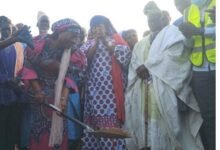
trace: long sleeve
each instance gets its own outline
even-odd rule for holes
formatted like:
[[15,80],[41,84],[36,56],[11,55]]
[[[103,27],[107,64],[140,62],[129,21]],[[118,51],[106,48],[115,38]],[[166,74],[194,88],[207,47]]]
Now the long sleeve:
[[120,64],[121,64],[123,68],[127,68],[130,62],[132,53],[131,54],[131,50],[127,47],[129,46],[121,45],[116,45],[114,52],[114,55]]

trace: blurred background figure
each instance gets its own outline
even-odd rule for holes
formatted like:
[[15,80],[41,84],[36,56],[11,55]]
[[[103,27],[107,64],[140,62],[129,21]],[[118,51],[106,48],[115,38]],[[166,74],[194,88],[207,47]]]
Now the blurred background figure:
[[50,27],[50,22],[49,18],[44,12],[40,11],[39,10],[37,17],[37,28],[38,26],[39,35],[47,35]]
[[215,10],[216,2],[215,0],[191,0],[192,5],[185,10],[184,15],[184,22],[179,25],[179,29],[183,34],[186,38],[193,41],[193,47],[191,51],[191,54],[189,58],[193,66],[192,83],[192,88],[198,102],[202,116],[204,121],[202,127],[200,131],[201,136],[205,149],[210,150],[215,150],[215,121],[216,115],[215,117],[216,99],[216,77],[215,73],[216,67],[216,36],[215,38],[216,32],[216,27],[214,14]]
[[143,38],[148,36],[151,32],[150,30],[146,30],[143,34]]
[[136,30],[132,29],[127,30],[121,32],[123,33],[121,34],[123,38],[128,44],[130,49],[133,50],[133,49],[135,45],[138,41],[138,38]]
[[19,144],[20,134],[20,129],[22,112],[22,107],[25,101],[24,94],[20,86],[20,73],[23,66],[24,58],[24,48],[20,42],[27,43],[25,44],[29,45],[32,49],[33,47],[32,39],[30,33],[29,28],[26,26],[12,34],[13,30],[13,25],[11,21],[8,17],[4,16],[0,16],[0,36],[1,34],[0,42],[0,150],[14,150],[15,146]]

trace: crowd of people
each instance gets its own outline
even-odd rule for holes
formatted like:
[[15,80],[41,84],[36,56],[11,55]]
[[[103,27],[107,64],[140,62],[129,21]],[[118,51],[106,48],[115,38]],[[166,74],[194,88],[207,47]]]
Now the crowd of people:
[[[0,16],[0,150],[102,150],[106,149],[123,150],[215,150],[215,51],[215,0],[174,0],[175,6],[182,16],[172,24],[168,11],[160,9],[154,1],[147,2],[143,11],[146,16],[149,29],[143,33],[143,38],[139,41],[136,29],[131,29],[117,32],[109,18],[101,15],[96,15],[91,18],[88,32],[77,22],[69,17],[57,21],[50,25],[50,18],[44,12],[38,11],[37,26],[39,30],[39,35],[31,36],[30,27],[21,23],[14,25],[7,16]],[[129,134],[129,138],[105,137],[95,135],[83,126],[63,116],[62,113],[83,123],[93,130],[106,129],[121,129]],[[61,112],[54,111],[49,104],[50,104]],[[52,34],[48,33],[51,25]]]

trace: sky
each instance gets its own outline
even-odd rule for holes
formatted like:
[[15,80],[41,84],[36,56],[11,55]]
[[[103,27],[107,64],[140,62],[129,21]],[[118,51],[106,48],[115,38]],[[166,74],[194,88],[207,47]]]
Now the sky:
[[[36,25],[37,19],[37,15],[38,11],[42,11],[47,14],[50,18],[51,23],[63,18],[71,18],[77,21],[80,25],[84,27],[88,30],[89,26],[90,19],[95,15],[103,15],[109,18],[114,26],[118,32],[124,30],[134,28],[138,33],[139,37],[142,37],[143,32],[148,29],[146,16],[143,13],[143,9],[146,4],[149,0],[5,0],[1,8],[0,15],[5,15],[11,19],[14,24],[19,23],[23,23],[31,26],[32,34],[37,36],[38,32]],[[179,17],[180,13],[176,9],[174,5],[174,0],[155,0],[155,1],[161,9],[169,11],[173,21]]]

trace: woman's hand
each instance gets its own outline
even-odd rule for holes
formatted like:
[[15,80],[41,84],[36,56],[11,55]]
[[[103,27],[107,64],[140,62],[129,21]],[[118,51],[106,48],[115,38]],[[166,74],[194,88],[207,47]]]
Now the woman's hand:
[[113,53],[116,45],[115,46],[115,42],[114,44],[113,42],[109,40],[108,42],[107,40],[107,45],[106,45],[108,50],[110,53],[111,55]]
[[65,111],[67,103],[67,98],[63,97],[62,96],[60,102],[59,107],[62,111],[63,113]]

